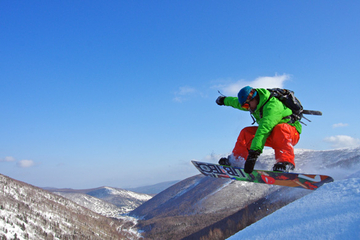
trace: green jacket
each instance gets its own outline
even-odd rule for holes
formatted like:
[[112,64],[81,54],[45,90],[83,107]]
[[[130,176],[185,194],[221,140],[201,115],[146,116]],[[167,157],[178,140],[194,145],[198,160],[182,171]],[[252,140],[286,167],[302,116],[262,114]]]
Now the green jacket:
[[[259,103],[256,109],[252,114],[258,124],[258,128],[255,135],[250,148],[252,150],[256,150],[262,152],[265,145],[266,140],[271,133],[272,129],[278,124],[283,123],[287,123],[291,119],[283,118],[292,115],[292,110],[286,107],[280,100],[273,96],[264,106],[264,103],[268,100],[270,96],[270,92],[266,89],[258,88],[256,90],[259,96]],[[237,97],[226,97],[224,100],[224,104],[244,111],[249,111],[241,107]],[[294,122],[296,123],[288,123],[296,128],[301,135],[302,127],[299,121]],[[260,116],[260,109],[263,105],[263,117]]]

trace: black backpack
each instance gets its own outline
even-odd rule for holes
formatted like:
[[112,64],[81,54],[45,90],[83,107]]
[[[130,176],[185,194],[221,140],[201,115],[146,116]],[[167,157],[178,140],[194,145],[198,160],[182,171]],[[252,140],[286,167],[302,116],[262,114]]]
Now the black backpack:
[[292,123],[296,121],[298,121],[305,125],[307,125],[300,120],[303,118],[310,122],[312,122],[310,120],[303,116],[303,114],[314,115],[322,115],[322,111],[308,110],[304,110],[302,105],[299,99],[295,97],[294,92],[290,90],[286,89],[276,88],[274,88],[270,89],[266,89],[271,93],[269,98],[263,105],[260,109],[260,116],[262,117],[263,108],[266,103],[273,97],[275,97],[279,99],[284,105],[292,110],[292,115],[291,115],[285,118],[290,118],[290,123]]

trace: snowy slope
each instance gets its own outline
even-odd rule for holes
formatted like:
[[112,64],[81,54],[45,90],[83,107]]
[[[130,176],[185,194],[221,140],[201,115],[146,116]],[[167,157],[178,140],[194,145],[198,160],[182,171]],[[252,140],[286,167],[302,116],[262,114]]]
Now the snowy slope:
[[117,188],[107,187],[103,187],[86,193],[87,194],[94,197],[101,199],[107,202],[115,205],[120,208],[124,212],[122,213],[126,213],[134,209],[143,203],[147,201],[152,198],[152,196],[147,194],[137,193],[127,190]]
[[67,199],[36,187],[10,178],[0,174],[0,239],[95,239],[137,239],[141,236],[133,230],[133,223],[126,220],[116,220],[104,217]]
[[58,192],[54,192],[54,194],[60,195],[78,204],[106,217],[118,218],[124,213],[121,209],[114,205],[92,196],[86,194],[80,193],[72,193]]
[[308,195],[288,205],[259,221],[249,226],[235,235],[229,238],[230,240],[239,239],[290,239],[360,239],[360,206],[359,202],[360,198],[360,148],[349,148],[347,149],[342,149],[322,151],[317,151],[297,149],[295,150],[297,162],[297,167],[296,172],[317,173],[326,174],[332,176],[335,180],[335,182],[327,184]]
[[326,151],[296,150],[297,168],[296,172],[317,173],[327,174],[335,178],[335,182],[327,184],[308,195],[286,206],[272,214],[253,224],[228,239],[262,239],[266,238],[271,239],[316,239],[360,239],[360,173],[359,169],[360,161],[360,148],[354,148],[352,149],[330,150]]
[[69,199],[104,216],[117,218],[121,218],[120,215],[126,214],[142,204],[152,198],[152,196],[147,194],[138,193],[118,188],[106,187],[102,187],[94,189],[84,189],[80,190],[68,189],[47,189],[56,194],[60,195]]
[[249,239],[253,240],[258,239],[360,239],[360,178],[351,178],[327,184],[310,194],[286,206],[272,214],[253,224],[228,239],[233,240],[242,239],[240,240]]

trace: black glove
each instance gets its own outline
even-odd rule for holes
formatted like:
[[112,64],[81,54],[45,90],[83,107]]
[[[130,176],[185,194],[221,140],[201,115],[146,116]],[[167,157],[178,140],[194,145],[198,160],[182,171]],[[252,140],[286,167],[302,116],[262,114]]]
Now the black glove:
[[253,170],[257,159],[261,153],[259,152],[261,151],[253,150],[249,150],[249,153],[245,163],[244,171],[249,174],[252,173]]
[[224,103],[224,99],[227,97],[224,96],[220,96],[216,99],[216,103],[221,106],[222,105],[226,105]]

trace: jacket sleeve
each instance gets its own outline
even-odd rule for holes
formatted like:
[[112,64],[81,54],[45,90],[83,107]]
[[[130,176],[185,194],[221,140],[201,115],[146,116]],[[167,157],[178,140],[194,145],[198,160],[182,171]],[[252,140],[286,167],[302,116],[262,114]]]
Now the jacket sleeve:
[[237,97],[226,97],[224,100],[225,107],[226,106],[230,106],[237,109],[245,111],[249,111],[246,109],[242,108],[239,102]]

